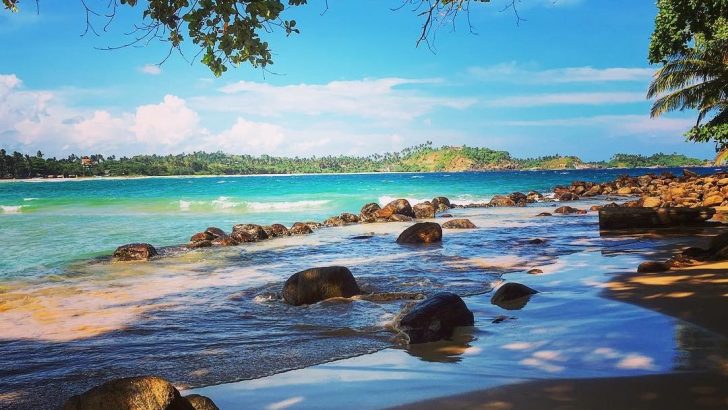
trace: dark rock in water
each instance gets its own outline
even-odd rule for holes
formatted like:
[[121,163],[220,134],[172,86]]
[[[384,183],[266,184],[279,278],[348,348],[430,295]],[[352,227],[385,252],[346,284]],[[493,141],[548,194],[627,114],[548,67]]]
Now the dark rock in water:
[[358,296],[359,299],[364,300],[375,302],[385,302],[397,300],[416,300],[423,299],[424,295],[420,293],[408,292],[388,292],[384,293],[377,293],[365,294]]
[[306,223],[296,222],[290,229],[289,231],[291,235],[302,235],[314,233],[311,227],[307,224]]
[[342,213],[340,217],[346,224],[360,223],[360,218],[356,215],[349,213]]
[[247,233],[257,240],[264,240],[269,238],[262,226],[255,224],[238,224],[233,226],[233,232],[245,232]]
[[515,206],[516,204],[513,200],[506,196],[500,195],[496,195],[490,200],[489,205],[489,206],[498,207],[502,207]]
[[439,216],[442,218],[452,218],[453,216],[452,214],[446,213]]
[[452,208],[453,206],[450,201],[447,197],[439,196],[434,198],[431,202],[431,205],[435,208],[436,212],[442,212]]
[[184,397],[192,406],[195,410],[219,410],[219,409],[212,400],[207,397],[195,394],[193,394]]
[[510,194],[509,193],[508,198],[512,201],[514,202],[515,206],[524,207],[528,203],[528,199],[526,195],[520,192],[514,192]]
[[323,225],[329,227],[333,227],[342,226],[346,224],[342,219],[340,216],[333,216],[323,221]]
[[362,207],[360,211],[360,215],[371,215],[375,213],[377,211],[381,209],[381,207],[376,203],[368,203]]
[[552,216],[552,214],[548,212],[542,212],[536,215],[538,217],[543,217]]
[[413,218],[412,217],[400,214],[392,214],[388,219],[388,221],[393,222],[408,222],[413,220]]
[[410,344],[427,343],[451,338],[456,327],[465,326],[474,326],[474,314],[469,310],[464,302],[458,295],[448,292],[442,292],[434,295],[417,304],[405,315],[401,318],[398,327],[403,332],[408,335]]
[[132,377],[113,380],[91,389],[79,395],[72,396],[63,406],[62,410],[97,410],[101,409],[126,410],[195,410],[192,404],[180,395],[179,391],[167,381],[159,377],[151,376],[144,376],[140,377]]
[[271,235],[267,235],[269,236],[278,237],[283,236],[287,236],[291,235],[287,227],[281,224],[272,224],[270,227]]
[[545,197],[540,193],[536,191],[531,191],[526,195],[528,203],[532,203],[542,201]]
[[421,223],[417,223],[411,226],[401,233],[397,239],[396,242],[400,244],[424,244],[438,242],[442,241],[442,229],[439,224],[431,222],[423,222]]
[[437,210],[429,201],[417,204],[412,207],[416,219],[423,219],[434,218]]
[[531,239],[527,240],[527,243],[530,244],[539,245],[537,244],[542,244],[546,243],[546,240],[541,238],[533,238],[535,239]]
[[579,210],[575,208],[568,206],[561,206],[554,210],[554,213],[567,215],[569,214],[573,214],[578,213]]
[[602,209],[604,207],[599,205],[594,205],[592,206],[591,206],[589,210],[592,211],[598,211]]
[[681,252],[681,255],[686,257],[693,258],[698,258],[698,259],[707,257],[710,253],[710,251],[708,250],[696,247],[688,247]]
[[230,234],[230,237],[240,243],[255,242],[258,240],[258,236],[250,233],[248,231],[240,230],[239,231],[235,231]]
[[656,228],[665,227],[693,226],[705,224],[707,220],[711,219],[716,212],[714,208],[706,207],[686,208],[688,207],[654,208],[646,208],[638,207],[634,208],[610,207],[605,207],[599,211],[599,225],[600,229]]
[[449,229],[474,229],[478,227],[474,224],[468,219],[452,219],[442,224],[442,228]]
[[570,192],[566,192],[556,197],[559,201],[574,201],[579,199],[580,198],[576,195]]
[[199,232],[195,234],[190,238],[190,242],[195,242],[207,240],[211,240],[215,238],[213,235],[207,232]]
[[708,251],[710,253],[714,253],[719,251],[728,246],[728,232],[726,232],[713,237],[709,240]]
[[156,249],[151,245],[147,243],[133,243],[120,246],[113,252],[113,261],[145,261],[153,257],[158,255]]
[[529,274],[542,274],[543,272],[542,270],[537,268],[533,268],[526,272]]
[[350,239],[357,240],[364,240],[373,238],[375,236],[372,234],[370,235],[359,235],[351,237]]
[[375,211],[373,215],[377,218],[389,218],[394,214],[398,214],[408,216],[414,218],[415,215],[409,202],[405,199],[398,199],[389,203],[379,210]]
[[522,308],[525,306],[532,295],[538,293],[537,291],[519,283],[510,282],[500,286],[491,299],[491,303],[507,310],[517,310]]
[[671,268],[670,264],[661,262],[651,261],[646,261],[638,265],[637,272],[640,273],[653,273],[664,272],[670,270]]
[[311,230],[315,230],[321,228],[323,225],[321,223],[313,221],[306,221],[308,222],[304,222]]
[[339,266],[325,267],[313,268],[298,272],[292,275],[285,283],[283,289],[283,298],[287,303],[295,306],[314,303],[331,298],[340,297],[348,298],[361,293],[356,281],[348,268]]
[[212,241],[212,244],[218,246],[235,246],[240,244],[241,242],[231,236],[225,236],[217,238]]
[[192,244],[187,245],[188,248],[193,249],[209,247],[213,246],[213,244],[211,240],[202,240],[204,241],[199,241],[191,243]]
[[213,237],[209,238],[209,239],[213,239],[221,237],[227,235],[222,229],[215,227],[208,227],[205,231],[205,233]]

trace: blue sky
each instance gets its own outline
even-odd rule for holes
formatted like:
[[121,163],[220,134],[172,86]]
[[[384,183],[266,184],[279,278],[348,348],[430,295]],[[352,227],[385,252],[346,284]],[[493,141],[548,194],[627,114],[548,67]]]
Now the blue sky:
[[[0,148],[60,156],[95,153],[123,155],[146,153],[168,154],[199,150],[235,153],[290,155],[365,154],[397,150],[430,140],[436,145],[473,145],[507,150],[520,158],[560,153],[592,160],[606,159],[618,152],[640,153],[677,152],[704,158],[714,157],[713,145],[686,143],[682,134],[693,124],[694,113],[678,113],[650,120],[645,91],[656,68],[649,66],[645,58],[656,9],[653,2],[628,0],[522,0],[519,4],[520,25],[511,10],[502,11],[504,0],[472,7],[470,19],[476,33],[470,34],[465,18],[438,29],[433,52],[425,46],[415,47],[422,21],[409,6],[393,12],[400,0],[350,1],[315,1],[292,10],[286,17],[296,19],[302,34],[286,38],[282,32],[268,35],[275,62],[268,73],[246,66],[232,69],[217,79],[199,61],[190,63],[176,53],[158,68],[167,51],[165,44],[153,43],[146,47],[104,51],[96,49],[127,42],[124,34],[139,17],[139,10],[122,8],[106,34],[80,36],[85,27],[85,12],[80,2],[41,0],[38,15],[33,1],[25,0],[20,15],[0,14]],[[106,0],[90,0],[88,4],[105,5]],[[190,44],[185,55],[193,57],[195,50]]]

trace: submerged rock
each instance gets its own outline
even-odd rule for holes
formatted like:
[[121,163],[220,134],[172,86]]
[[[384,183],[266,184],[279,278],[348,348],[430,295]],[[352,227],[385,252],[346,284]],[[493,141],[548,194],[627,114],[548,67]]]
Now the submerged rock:
[[531,296],[539,292],[522,284],[512,282],[508,282],[499,287],[491,299],[491,303],[507,310],[517,310],[523,308],[527,303]]
[[637,273],[654,273],[663,272],[667,271],[671,269],[671,265],[663,262],[649,261],[638,264]]
[[382,208],[374,212],[373,215],[377,218],[383,218],[385,219],[390,217],[394,214],[398,214],[408,216],[414,218],[415,215],[409,202],[405,199],[398,199],[389,203]]
[[579,213],[579,210],[575,208],[568,206],[563,206],[556,208],[553,213],[568,215],[569,214],[574,214]]
[[464,302],[458,295],[448,292],[442,292],[434,295],[417,304],[401,318],[398,326],[400,330],[408,336],[410,344],[427,343],[451,338],[456,327],[465,326],[474,326],[474,314],[469,310]]
[[537,268],[533,268],[526,272],[529,274],[542,274],[543,272],[543,270]]
[[474,229],[478,227],[474,224],[468,219],[452,219],[442,224],[442,228],[449,229]]
[[348,298],[361,293],[360,289],[354,277],[348,268],[339,266],[332,266],[330,267],[323,267],[313,268],[298,272],[292,275],[285,283],[283,289],[283,298],[287,303],[295,306],[314,303],[331,298],[340,297]]
[[488,204],[489,206],[498,207],[504,207],[515,206],[516,204],[513,200],[506,196],[502,195],[497,195],[492,198]]
[[287,227],[281,224],[272,224],[270,227],[270,234],[267,236],[278,237],[283,236],[287,236],[291,235]]
[[193,410],[197,409],[186,399],[182,397],[177,389],[169,382],[159,377],[153,376],[142,376],[140,377],[132,377],[113,380],[91,389],[79,395],[72,396],[63,406],[62,410],[96,410],[103,409],[126,410]]
[[115,250],[112,257],[114,261],[145,261],[150,259],[150,258],[158,255],[156,249],[151,245],[147,243],[133,243],[120,246]]
[[203,240],[201,241],[197,241],[187,245],[188,248],[193,249],[209,247],[213,246],[213,242],[210,240]]
[[548,212],[542,212],[536,215],[538,217],[545,217],[552,216],[552,214]]
[[216,227],[209,227],[203,232],[206,234],[212,237],[207,239],[214,239],[228,235],[221,229]]
[[439,224],[432,222],[420,222],[422,223],[417,223],[411,226],[401,233],[397,239],[396,242],[400,244],[425,244],[439,242],[442,240],[442,229]]

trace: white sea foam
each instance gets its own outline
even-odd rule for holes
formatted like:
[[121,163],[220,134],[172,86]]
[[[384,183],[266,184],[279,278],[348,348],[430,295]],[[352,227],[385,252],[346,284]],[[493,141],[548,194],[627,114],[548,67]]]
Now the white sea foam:
[[22,205],[14,206],[4,205],[0,205],[0,210],[3,213],[9,214],[20,213],[23,207]]
[[243,204],[240,202],[233,202],[230,197],[222,196],[221,196],[217,199],[212,201],[211,203],[213,207],[220,209],[227,209],[234,208]]
[[40,199],[40,198],[31,197],[29,198],[23,198],[24,201],[32,201]]
[[254,211],[292,211],[299,210],[302,208],[318,208],[322,207],[330,202],[329,200],[303,200],[301,201],[279,202],[246,202],[245,205],[247,209]]
[[[383,206],[395,200],[403,198],[400,196],[397,197],[385,195],[384,196],[380,196],[378,199],[378,203],[382,206]],[[407,197],[403,199],[405,199],[412,205],[419,203],[432,200],[430,199],[432,198],[424,199],[420,199]]]

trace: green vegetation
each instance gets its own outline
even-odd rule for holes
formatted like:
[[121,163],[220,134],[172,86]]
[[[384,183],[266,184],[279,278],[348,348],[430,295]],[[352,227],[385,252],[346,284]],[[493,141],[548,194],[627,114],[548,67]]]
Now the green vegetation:
[[117,158],[113,156],[105,157],[99,154],[81,157],[74,155],[61,159],[47,158],[39,151],[33,156],[16,152],[9,154],[0,148],[0,178],[26,178],[56,176],[153,176],[178,175],[231,175],[309,173],[393,172],[472,171],[515,169],[562,169],[616,167],[671,167],[704,165],[704,161],[676,154],[657,154],[647,157],[640,155],[617,154],[608,162],[586,163],[577,157],[556,155],[537,158],[515,159],[508,152],[468,146],[434,148],[429,142],[394,153],[376,154],[359,157],[345,155],[303,158],[291,158],[267,156],[231,155],[220,152],[212,153],[198,152],[176,155],[144,155]]

